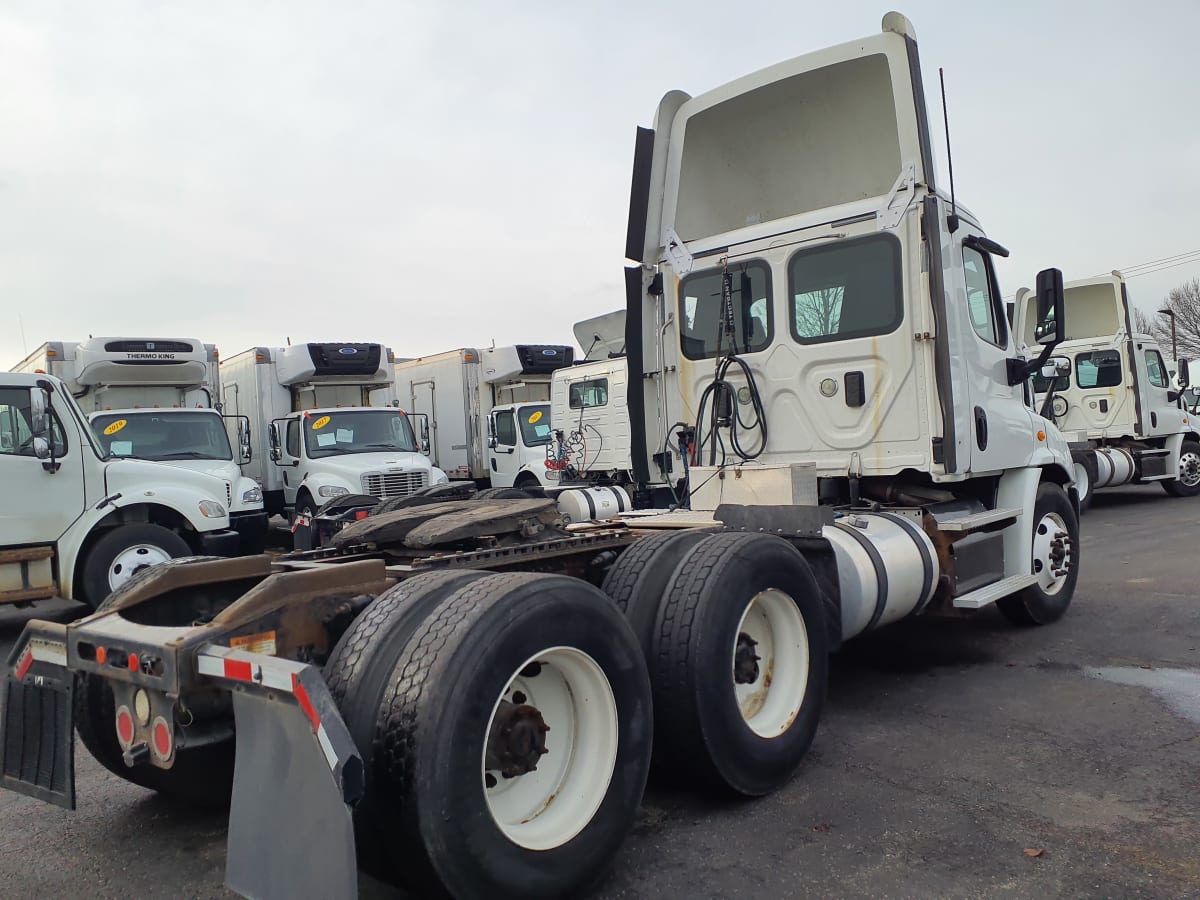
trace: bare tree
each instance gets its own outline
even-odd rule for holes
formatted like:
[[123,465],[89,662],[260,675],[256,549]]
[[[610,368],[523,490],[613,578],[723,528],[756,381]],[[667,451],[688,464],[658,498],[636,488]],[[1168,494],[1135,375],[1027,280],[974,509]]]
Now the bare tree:
[[1172,345],[1172,317],[1160,313],[1163,309],[1174,314],[1175,342],[1178,356],[1190,359],[1200,358],[1200,278],[1195,278],[1171,289],[1159,308],[1154,314],[1147,314],[1135,309],[1135,328],[1140,332],[1149,334],[1170,354]]
[[821,337],[837,333],[839,329],[844,291],[843,287],[833,287],[797,294],[795,303],[796,333],[802,337]]

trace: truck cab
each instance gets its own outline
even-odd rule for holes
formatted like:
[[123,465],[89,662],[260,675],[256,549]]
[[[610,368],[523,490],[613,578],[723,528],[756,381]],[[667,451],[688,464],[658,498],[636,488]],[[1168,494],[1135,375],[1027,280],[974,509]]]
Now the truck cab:
[[515,487],[523,489],[552,487],[556,485],[558,472],[546,466],[547,451],[553,441],[551,407],[548,402],[528,402],[497,406],[488,414],[488,457],[490,472],[489,485],[496,488]]
[[[232,526],[240,534],[242,553],[258,553],[264,546],[268,524],[260,486],[241,473],[240,465],[249,459],[249,423],[243,417],[228,419],[222,415],[219,379],[219,357],[215,346],[190,338],[93,337],[81,342],[53,341],[42,346],[17,366],[17,371],[50,373],[62,379],[95,429],[102,452],[115,458],[134,458],[165,463],[216,477],[222,486],[214,497],[229,510]],[[231,447],[227,429],[239,435],[237,459]]]
[[101,445],[65,384],[51,375],[0,373],[0,480],[6,487],[6,500],[0,520],[0,603],[25,603],[57,596],[97,605],[140,570],[172,558],[193,554],[231,555],[238,550],[238,534],[231,530],[227,507],[218,498],[224,489],[215,477],[173,466],[110,456]]
[[[1066,340],[1059,344],[1050,359],[1055,373],[1035,376],[1032,384],[1034,407],[1051,416],[1070,442],[1083,506],[1090,504],[1092,490],[1128,483],[1161,483],[1169,494],[1188,497],[1200,492],[1200,440],[1192,413],[1186,405],[1190,365],[1182,359],[1173,375],[1156,340],[1133,329],[1131,305],[1125,280],[1119,273],[1066,283],[1063,290],[1068,323]],[[1033,339],[1032,292],[1022,288],[1014,299],[1014,330],[1024,345]]]
[[318,408],[296,412],[270,423],[271,461],[282,472],[284,503],[298,515],[312,517],[329,499],[354,494],[365,494],[383,500],[406,496],[431,485],[446,481],[423,454],[409,417],[397,407],[375,408]]

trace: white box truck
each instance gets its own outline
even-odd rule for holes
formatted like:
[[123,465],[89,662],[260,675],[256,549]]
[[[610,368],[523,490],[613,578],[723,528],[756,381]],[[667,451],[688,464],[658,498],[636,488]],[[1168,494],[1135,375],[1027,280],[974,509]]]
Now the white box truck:
[[0,481],[5,487],[5,502],[0,512],[0,604],[24,604],[59,596],[97,606],[141,570],[173,558],[196,554],[231,555],[237,552],[240,536],[231,529],[227,507],[216,498],[221,489],[220,478],[172,465],[117,458],[106,453],[65,383],[50,374],[0,373]]
[[427,417],[432,461],[454,479],[473,480],[482,488],[539,488],[553,485],[556,473],[546,468],[547,448],[551,440],[550,387],[552,373],[573,362],[573,347],[557,345],[515,345],[483,349],[466,348],[395,362],[398,398],[408,411]]
[[[223,485],[216,497],[228,509],[233,527],[242,537],[241,550],[247,553],[261,552],[267,532],[267,518],[259,486],[243,475],[239,468],[249,453],[248,423],[243,419],[230,429],[222,415],[218,373],[219,357],[214,345],[189,338],[93,337],[81,342],[48,341],[13,368],[16,372],[52,374],[63,381],[89,419],[105,454],[166,463],[215,476]],[[229,431],[240,438],[231,446]]]
[[249,419],[251,458],[242,470],[261,486],[268,513],[311,518],[320,508],[335,498],[361,494],[380,499],[398,498],[449,479],[422,452],[409,416],[397,406],[391,350],[377,343],[323,342],[273,348],[255,347],[223,361],[221,368],[222,388],[229,413]]

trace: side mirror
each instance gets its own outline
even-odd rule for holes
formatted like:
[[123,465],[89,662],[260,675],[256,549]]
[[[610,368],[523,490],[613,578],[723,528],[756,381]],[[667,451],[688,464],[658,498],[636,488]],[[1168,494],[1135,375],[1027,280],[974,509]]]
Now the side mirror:
[[1071,363],[1069,359],[1065,357],[1051,357],[1041,369],[1041,376],[1048,379],[1069,376],[1071,371]]
[[271,423],[268,427],[268,432],[270,448],[270,457],[272,461],[278,464],[282,458],[282,453],[279,432],[277,424]]
[[46,460],[50,458],[51,454],[51,448],[49,440],[43,436],[35,436],[32,441],[32,447],[36,458],[40,460]]
[[36,387],[31,390],[30,423],[31,433],[35,436],[45,436],[49,430],[48,395],[42,388]]
[[1185,391],[1190,385],[1190,377],[1189,364],[1187,359],[1180,359],[1178,362],[1178,377],[1180,392]]
[[495,449],[498,444],[495,428],[495,417],[489,414],[488,421],[488,434],[487,445],[489,449]]
[[1063,279],[1061,271],[1056,269],[1047,269],[1038,273],[1036,281],[1036,302],[1037,324],[1035,330],[1035,339],[1039,345],[1054,345],[1065,341],[1065,319]]

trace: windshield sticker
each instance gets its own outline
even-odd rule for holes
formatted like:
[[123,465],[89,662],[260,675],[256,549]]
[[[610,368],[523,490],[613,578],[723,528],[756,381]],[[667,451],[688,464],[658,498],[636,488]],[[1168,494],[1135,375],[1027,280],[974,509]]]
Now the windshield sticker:
[[109,452],[114,456],[131,456],[133,441],[112,441],[109,446]]
[[106,437],[112,435],[123,429],[127,424],[127,419],[119,419],[114,421],[105,428],[103,433]]
[[336,431],[336,441],[339,443],[349,443],[353,442],[353,429],[339,428]]
[[531,425],[540,421],[543,415],[543,411],[539,410],[530,415],[528,420]]
[[317,436],[317,443],[319,447],[324,447],[333,445],[337,437],[333,434],[322,434]]
[[328,425],[331,420],[330,416],[326,415],[315,420],[311,426],[313,430],[319,430]]

